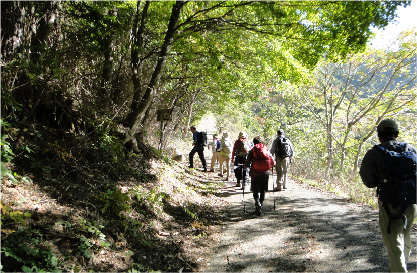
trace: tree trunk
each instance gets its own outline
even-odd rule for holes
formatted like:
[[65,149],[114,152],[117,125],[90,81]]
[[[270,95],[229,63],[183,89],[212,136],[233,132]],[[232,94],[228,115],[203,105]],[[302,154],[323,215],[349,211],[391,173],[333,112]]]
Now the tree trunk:
[[[136,133],[142,123],[143,116],[146,111],[150,105],[163,70],[166,64],[166,59],[172,45],[173,39],[176,32],[176,28],[180,15],[182,7],[185,5],[185,2],[177,1],[174,5],[172,9],[171,15],[168,27],[162,48],[155,68],[150,81],[148,85],[142,98],[139,101],[136,97],[138,103],[136,108],[132,104],[131,110],[127,118],[126,122],[128,126],[128,131],[125,138],[124,143],[131,142],[135,136]],[[139,90],[135,90],[135,94],[136,92]]]

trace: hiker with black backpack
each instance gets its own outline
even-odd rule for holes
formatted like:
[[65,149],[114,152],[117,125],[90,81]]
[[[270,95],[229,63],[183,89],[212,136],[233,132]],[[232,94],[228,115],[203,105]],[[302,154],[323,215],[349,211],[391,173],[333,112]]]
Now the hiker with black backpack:
[[197,131],[195,126],[190,126],[190,130],[193,134],[193,144],[192,142],[193,147],[190,153],[189,154],[189,168],[193,168],[193,158],[196,152],[198,155],[202,163],[204,172],[207,172],[207,165],[206,161],[204,157],[204,146],[206,145],[207,139],[204,135],[203,132],[199,132]]
[[247,155],[249,151],[251,148],[249,141],[247,139],[247,134],[244,132],[240,132],[237,140],[235,141],[233,149],[232,154],[231,162],[234,163],[234,169],[235,175],[237,179],[236,187],[240,187],[242,182],[242,187],[244,187],[247,175],[247,171],[243,167],[243,165],[246,160]]
[[388,251],[390,270],[393,272],[407,272],[407,265],[411,252],[412,247],[410,235],[413,222],[417,215],[416,198],[416,149],[410,145],[404,142],[399,142],[397,139],[399,132],[398,124],[393,119],[386,119],[381,121],[377,127],[377,132],[380,143],[367,151],[362,162],[359,173],[364,184],[369,188],[377,187],[377,191],[379,208],[379,224],[384,243]]
[[244,167],[250,167],[251,187],[253,195],[255,202],[255,212],[258,216],[262,214],[262,205],[265,198],[265,191],[268,191],[268,184],[269,176],[267,172],[276,164],[272,155],[264,144],[259,136],[253,139],[254,146],[249,152],[247,158],[245,162]]
[[[277,185],[274,191],[280,191],[283,189],[287,189],[287,173],[289,166],[292,161],[294,154],[293,147],[291,141],[284,135],[284,131],[280,128],[277,132],[277,138],[273,142],[270,153],[275,156],[276,161],[276,165]],[[282,179],[282,184],[280,183]]]

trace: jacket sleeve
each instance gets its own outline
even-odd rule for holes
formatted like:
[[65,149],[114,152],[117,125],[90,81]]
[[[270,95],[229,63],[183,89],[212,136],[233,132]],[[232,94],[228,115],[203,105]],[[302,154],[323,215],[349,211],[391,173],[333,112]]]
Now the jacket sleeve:
[[234,159],[235,154],[237,147],[237,141],[235,141],[233,148],[232,155],[232,159]]
[[382,176],[381,172],[382,172],[381,168],[379,168],[379,160],[378,151],[374,149],[370,149],[365,155],[362,161],[362,162],[359,173],[364,184],[369,188],[373,188],[379,185],[379,180]]

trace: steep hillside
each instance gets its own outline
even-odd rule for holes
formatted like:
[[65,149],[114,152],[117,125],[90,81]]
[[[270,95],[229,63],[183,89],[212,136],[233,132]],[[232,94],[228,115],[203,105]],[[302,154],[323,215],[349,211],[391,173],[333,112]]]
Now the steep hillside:
[[209,226],[217,223],[222,215],[215,213],[223,201],[215,195],[216,183],[212,182],[216,175],[187,169],[182,165],[161,155],[155,149],[142,145],[142,153],[124,155],[116,140],[106,135],[74,138],[68,135],[59,137],[52,132],[41,132],[42,137],[37,136],[41,129],[24,134],[27,151],[17,155],[6,167],[14,172],[14,176],[2,176],[2,223],[1,232],[2,254],[1,258],[2,271],[115,271],[146,271],[159,270],[163,271],[196,270],[199,243],[203,244],[211,230]]

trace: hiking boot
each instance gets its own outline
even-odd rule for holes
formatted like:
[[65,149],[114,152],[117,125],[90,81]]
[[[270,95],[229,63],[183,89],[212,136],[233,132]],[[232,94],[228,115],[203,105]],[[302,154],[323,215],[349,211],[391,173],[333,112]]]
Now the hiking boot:
[[275,191],[281,191],[281,188],[280,187],[276,187],[272,190]]
[[207,168],[205,168],[204,167],[203,172],[207,172]]
[[210,172],[214,172],[214,169],[210,169],[209,173]]
[[226,177],[225,181],[229,181],[229,177]]
[[236,187],[241,187],[241,184],[239,180],[238,180],[236,184]]
[[258,201],[260,200],[256,200],[255,203],[255,214],[259,216],[262,214],[262,206],[260,202]]

